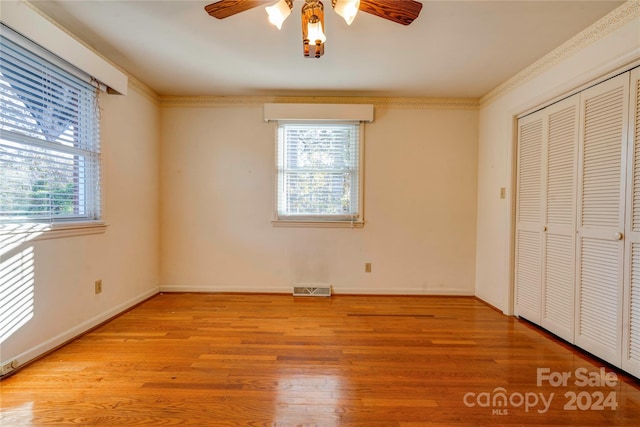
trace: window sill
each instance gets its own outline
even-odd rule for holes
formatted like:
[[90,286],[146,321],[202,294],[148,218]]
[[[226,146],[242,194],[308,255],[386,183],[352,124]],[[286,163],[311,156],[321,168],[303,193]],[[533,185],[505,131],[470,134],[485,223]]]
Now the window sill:
[[98,234],[103,234],[106,230],[107,224],[102,221],[85,221],[83,222],[71,222],[48,224],[33,223],[11,224],[4,224],[0,225],[0,241],[4,240],[3,237],[7,238],[10,236],[21,236],[25,239],[21,241],[29,241],[53,239]]
[[295,220],[272,220],[272,225],[275,227],[296,227],[319,228],[363,228],[365,223],[362,221],[317,221]]

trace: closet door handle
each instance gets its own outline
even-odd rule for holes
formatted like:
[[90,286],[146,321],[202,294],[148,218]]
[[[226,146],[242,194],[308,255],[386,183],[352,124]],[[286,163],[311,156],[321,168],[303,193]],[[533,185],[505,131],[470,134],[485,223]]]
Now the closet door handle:
[[623,233],[619,232],[616,232],[614,235],[615,240],[622,240],[624,236],[623,237]]

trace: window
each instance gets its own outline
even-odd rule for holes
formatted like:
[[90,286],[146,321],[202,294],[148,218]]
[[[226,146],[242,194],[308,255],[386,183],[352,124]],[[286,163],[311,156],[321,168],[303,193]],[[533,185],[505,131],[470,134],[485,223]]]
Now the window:
[[0,223],[87,221],[100,219],[100,155],[97,92],[89,77],[2,25],[0,45]]
[[342,222],[348,224],[362,223],[362,163],[361,124],[356,122],[321,123],[280,122],[278,126],[277,149],[277,221],[315,222]]

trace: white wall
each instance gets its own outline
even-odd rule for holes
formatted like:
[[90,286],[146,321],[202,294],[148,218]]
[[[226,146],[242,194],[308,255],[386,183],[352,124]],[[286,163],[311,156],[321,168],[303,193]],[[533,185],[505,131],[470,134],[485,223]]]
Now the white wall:
[[[583,41],[579,36],[566,45],[566,49],[560,48],[538,64],[545,72],[522,75],[523,80],[508,91],[488,102],[482,103],[479,116],[479,128],[477,236],[476,283],[475,293],[480,298],[509,314],[512,301],[511,254],[513,241],[512,230],[513,225],[514,181],[515,165],[513,159],[515,147],[514,118],[518,115],[587,83],[640,58],[640,21],[637,15],[637,2],[632,20],[615,11],[582,35]],[[558,55],[571,50],[572,46],[581,43],[586,44],[584,48],[566,55],[562,60],[558,61]],[[506,187],[508,197],[500,200],[499,187]],[[544,60],[554,64],[545,68]],[[631,9],[625,4],[624,10]]]
[[[217,104],[197,108],[169,102],[161,108],[161,196],[162,212],[161,289],[168,290],[291,292],[293,283],[330,283],[336,292],[438,294],[473,294],[475,265],[476,183],[478,112],[474,109],[391,108],[376,106],[375,123],[366,125],[365,184],[365,227],[360,229],[294,228],[274,227],[271,223],[274,199],[275,124],[263,122],[262,104],[227,105]],[[372,273],[364,273],[364,262],[372,262]]]
[[[113,95],[101,95],[101,139],[103,154],[103,172],[104,218],[109,226],[103,234],[42,240],[28,241],[11,250],[11,254],[23,254],[22,263],[26,297],[24,307],[30,307],[31,318],[2,342],[0,359],[3,363],[16,358],[22,363],[30,360],[157,292],[159,279],[159,196],[158,169],[159,161],[158,132],[159,114],[157,104],[133,88],[127,96]],[[98,279],[103,279],[103,292],[97,296],[94,292],[94,281]],[[3,250],[2,262],[10,256]],[[34,278],[30,280],[30,269],[34,268]]]

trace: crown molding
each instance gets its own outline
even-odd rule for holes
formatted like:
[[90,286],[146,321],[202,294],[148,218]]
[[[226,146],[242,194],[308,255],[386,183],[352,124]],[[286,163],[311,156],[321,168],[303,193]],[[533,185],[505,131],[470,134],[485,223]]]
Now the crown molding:
[[137,92],[142,95],[154,104],[159,106],[160,101],[160,97],[158,93],[141,81],[135,77],[127,73],[129,80],[129,87]]
[[205,108],[240,106],[261,106],[266,103],[293,103],[316,104],[372,104],[378,108],[432,109],[439,110],[479,110],[479,100],[474,98],[421,98],[367,97],[343,97],[263,96],[159,96],[160,107]]
[[479,99],[479,105],[483,106],[490,103],[539,76],[549,69],[625,25],[635,19],[640,18],[640,0],[629,0],[617,8],[546,55],[501,84]]

